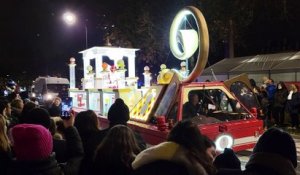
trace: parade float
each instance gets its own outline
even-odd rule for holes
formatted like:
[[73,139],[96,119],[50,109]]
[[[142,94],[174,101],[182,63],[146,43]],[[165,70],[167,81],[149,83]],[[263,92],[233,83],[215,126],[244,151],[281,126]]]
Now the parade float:
[[[75,88],[75,68],[76,64],[74,58],[71,58],[69,66],[70,70],[70,86],[69,95],[73,100],[73,107],[79,110],[83,110],[90,109],[103,116],[107,115],[108,110],[116,98],[122,98],[129,107],[131,109],[138,101],[141,97],[142,91],[137,88],[137,81],[138,79],[135,74],[135,52],[139,49],[123,48],[106,46],[104,47],[93,47],[80,52],[83,56],[83,65],[84,75],[81,80],[82,86],[81,90]],[[102,61],[106,58],[107,62]],[[111,64],[107,63],[108,61],[112,62]],[[127,60],[126,65],[124,60]],[[124,66],[127,65],[128,69]]]
[[[101,57],[95,56],[102,48],[93,48],[83,51],[84,68],[88,68],[90,58],[96,58],[96,76],[91,72],[91,68],[85,70],[83,83],[84,85],[84,90],[70,90],[70,94],[75,100],[74,106],[76,107],[98,111],[101,128],[108,127],[108,121],[106,115],[107,107],[112,103],[115,98],[122,97],[130,109],[130,119],[127,124],[134,130],[140,133],[141,135],[148,144],[153,145],[165,141],[170,130],[176,122],[186,119],[192,120],[193,122],[198,124],[200,131],[215,142],[217,150],[221,151],[227,148],[232,148],[236,151],[252,148],[263,131],[263,122],[257,118],[257,113],[255,108],[249,109],[233,94],[223,82],[194,82],[206,66],[209,48],[209,37],[206,22],[200,10],[194,7],[189,6],[180,11],[176,16],[172,24],[170,32],[170,45],[171,51],[175,57],[181,61],[181,70],[168,69],[166,65],[161,65],[156,85],[151,85],[150,81],[152,77],[148,67],[144,68],[144,76],[146,89],[142,94],[141,90],[136,89],[136,78],[133,73],[128,73],[129,77],[121,79],[130,81],[125,83],[125,89],[131,89],[123,93],[119,86],[119,82],[112,85],[111,79],[107,79],[108,75],[103,75],[106,69],[97,66],[102,65]],[[197,113],[192,116],[186,116],[185,106],[191,101],[192,96],[196,96],[199,101],[197,103]],[[132,58],[136,49],[126,49],[132,54],[127,58]],[[241,96],[251,100],[251,96],[245,95]],[[129,66],[128,71],[135,69]],[[97,97],[94,96],[93,93],[97,93]],[[110,95],[114,97],[105,98]],[[187,27],[187,23],[192,24]],[[236,89],[241,88],[237,85]]]

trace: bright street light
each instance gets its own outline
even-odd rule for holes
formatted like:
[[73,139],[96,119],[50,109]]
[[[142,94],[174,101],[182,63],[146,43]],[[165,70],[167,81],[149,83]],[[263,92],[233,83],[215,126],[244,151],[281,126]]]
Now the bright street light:
[[63,19],[66,24],[70,25],[74,25],[76,22],[76,17],[73,13],[69,12],[65,12],[63,15]]
[[[67,25],[71,26],[75,24],[77,20],[77,18],[75,14],[71,12],[67,11],[69,12],[65,12],[62,17],[62,18]],[[88,40],[87,38],[88,32],[86,24],[84,27],[85,29],[85,40],[86,50],[88,47]]]

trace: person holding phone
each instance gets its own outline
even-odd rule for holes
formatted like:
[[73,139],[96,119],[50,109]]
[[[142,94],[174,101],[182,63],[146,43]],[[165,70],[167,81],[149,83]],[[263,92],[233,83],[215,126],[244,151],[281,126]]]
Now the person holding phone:
[[49,111],[51,117],[56,117],[61,116],[61,112],[62,112],[61,108],[61,104],[62,100],[60,97],[55,97],[48,111]]
[[70,117],[70,113],[72,109],[72,99],[71,97],[67,97],[63,99],[60,105],[61,107],[61,113],[60,115],[62,119],[69,119]]

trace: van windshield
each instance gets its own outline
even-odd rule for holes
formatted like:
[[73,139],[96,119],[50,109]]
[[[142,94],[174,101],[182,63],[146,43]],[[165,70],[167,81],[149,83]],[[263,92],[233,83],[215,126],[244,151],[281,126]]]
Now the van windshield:
[[68,91],[68,89],[69,85],[67,84],[47,84],[47,91],[53,93],[59,93],[63,92]]

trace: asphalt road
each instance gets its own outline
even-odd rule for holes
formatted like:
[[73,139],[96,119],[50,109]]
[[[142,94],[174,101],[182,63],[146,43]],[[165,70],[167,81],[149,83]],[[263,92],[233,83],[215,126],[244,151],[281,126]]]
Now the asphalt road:
[[[297,155],[298,165],[296,169],[297,175],[300,175],[300,130],[296,132],[290,131],[288,132],[291,134],[295,141],[297,150]],[[245,150],[247,151],[242,151],[237,153],[237,155],[239,158],[241,162],[242,168],[243,170],[246,164],[249,159],[250,153],[251,155],[252,150]]]

